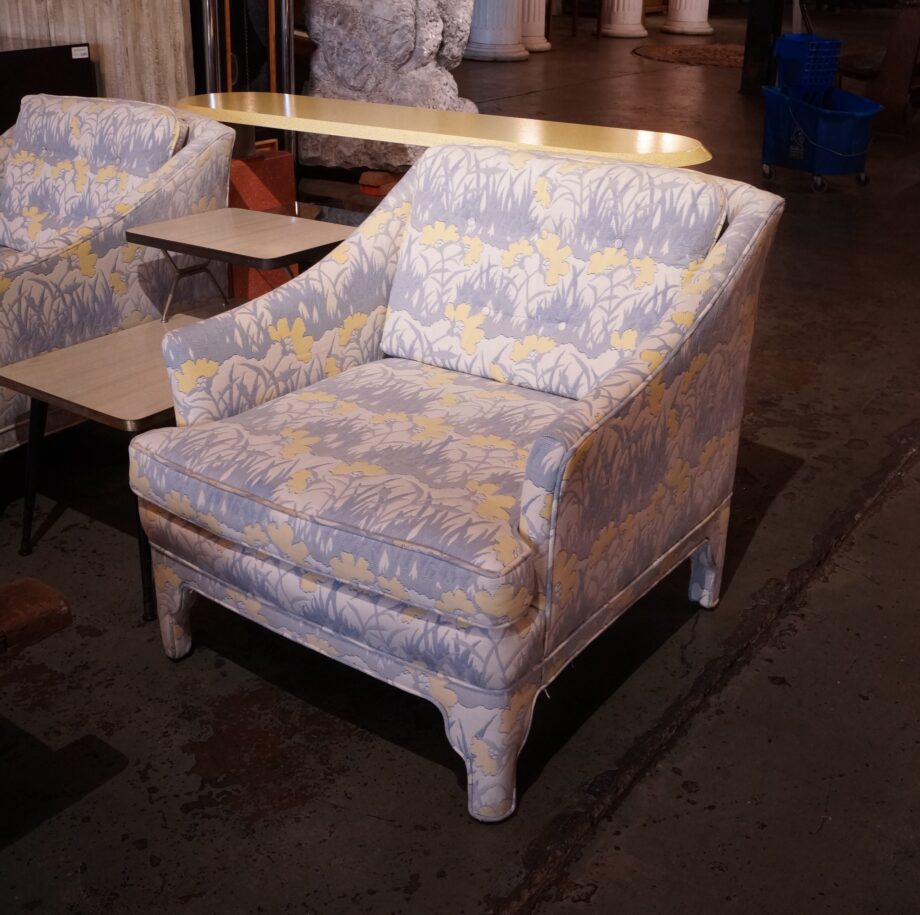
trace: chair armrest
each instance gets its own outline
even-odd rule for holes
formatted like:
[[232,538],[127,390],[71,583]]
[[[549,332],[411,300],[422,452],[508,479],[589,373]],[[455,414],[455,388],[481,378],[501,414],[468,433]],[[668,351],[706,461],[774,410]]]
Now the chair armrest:
[[378,358],[381,335],[392,278],[409,217],[412,175],[403,179],[378,208],[345,242],[302,274],[269,293],[214,318],[170,332],[163,341],[164,358],[170,377],[178,424],[189,424],[236,415],[264,402],[308,386],[329,375]]
[[522,493],[522,532],[546,558],[545,601],[548,615],[547,654],[560,645],[593,613],[606,605],[731,494],[742,411],[746,372],[760,280],[782,209],[780,199],[755,191],[757,206],[735,218],[707,259],[693,269],[692,280],[709,284],[691,327],[679,331],[660,328],[637,346],[637,356],[623,362],[532,446]]

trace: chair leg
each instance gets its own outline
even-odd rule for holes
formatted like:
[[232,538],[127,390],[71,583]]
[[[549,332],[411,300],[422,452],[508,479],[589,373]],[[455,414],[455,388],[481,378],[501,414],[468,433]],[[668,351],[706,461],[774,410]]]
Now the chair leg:
[[153,575],[156,593],[156,604],[162,642],[166,655],[173,660],[181,659],[190,652],[192,645],[190,625],[190,611],[195,593],[185,586],[180,577],[154,547],[152,551],[153,567]]
[[705,533],[705,540],[696,549],[691,556],[691,577],[689,591],[689,599],[708,609],[714,608],[719,600],[730,510],[730,500],[726,500],[710,523]]
[[535,686],[529,685],[509,695],[505,708],[465,707],[450,689],[441,690],[437,700],[445,712],[447,735],[452,747],[465,761],[468,777],[468,808],[471,816],[483,822],[499,822],[513,814],[516,804],[516,773],[517,759],[529,732],[537,690]]

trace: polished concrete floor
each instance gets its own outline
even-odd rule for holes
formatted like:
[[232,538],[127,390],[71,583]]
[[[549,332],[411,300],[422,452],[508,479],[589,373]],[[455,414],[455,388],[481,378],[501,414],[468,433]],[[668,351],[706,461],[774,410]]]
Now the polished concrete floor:
[[[84,426],[50,442],[40,500],[40,539],[32,557],[18,558],[21,453],[0,459],[0,488],[11,500],[0,517],[0,585],[31,575],[64,593],[73,611],[69,627],[0,660],[0,912],[95,913],[684,913],[917,912],[920,881],[918,849],[920,742],[920,583],[916,558],[920,527],[920,330],[920,140],[876,138],[869,156],[870,187],[839,177],[819,196],[802,173],[781,172],[772,186],[788,206],[764,283],[750,374],[723,599],[716,611],[701,613],[684,599],[686,570],[677,570],[576,661],[538,705],[534,729],[521,761],[519,813],[503,824],[483,827],[466,816],[462,765],[449,749],[435,708],[269,635],[218,607],[202,604],[195,617],[196,652],[179,664],[164,659],[154,626],[141,624],[130,498],[126,491],[123,441]],[[661,64],[629,53],[639,42],[594,39],[587,18],[574,39],[560,20],[552,52],[515,64],[464,63],[457,74],[462,90],[488,112],[667,130],[699,137],[715,154],[706,170],[759,183],[762,102],[737,93],[738,70]],[[851,11],[817,16],[820,29],[857,47],[883,43],[892,13]],[[740,41],[744,18],[732,8],[714,20],[714,42]],[[650,18],[648,42],[687,40],[658,34],[659,19]]]

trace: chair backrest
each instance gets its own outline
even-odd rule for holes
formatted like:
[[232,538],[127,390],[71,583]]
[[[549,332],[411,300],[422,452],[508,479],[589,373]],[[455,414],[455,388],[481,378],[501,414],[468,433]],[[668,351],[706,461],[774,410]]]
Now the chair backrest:
[[184,143],[187,129],[171,108],[146,103],[120,100],[37,95],[24,97],[13,133],[13,143],[0,196],[0,244],[22,251],[40,244],[117,206],[118,202],[167,162]]
[[428,150],[415,166],[417,184],[408,234],[398,259],[381,346],[385,353],[571,397],[580,397],[620,361],[642,351],[642,341],[665,321],[689,327],[700,299],[690,279],[718,236],[725,222],[726,198],[718,182],[694,171],[532,153],[504,148],[447,146]]

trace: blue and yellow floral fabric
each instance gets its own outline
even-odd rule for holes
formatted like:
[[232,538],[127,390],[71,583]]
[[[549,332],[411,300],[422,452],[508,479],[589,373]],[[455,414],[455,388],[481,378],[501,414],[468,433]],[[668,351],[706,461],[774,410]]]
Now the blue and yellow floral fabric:
[[628,358],[646,356],[647,338],[663,327],[689,328],[700,304],[701,293],[693,281],[695,266],[710,250],[724,223],[725,195],[717,182],[703,175],[638,165],[556,157],[506,149],[452,147],[418,162],[411,221],[394,280],[381,344],[385,353],[575,398],[585,395],[601,377]]
[[24,97],[14,130],[12,147],[0,196],[0,244],[21,251],[36,247],[117,207],[132,192],[154,172],[166,164],[185,140],[186,127],[172,109],[157,105],[117,100],[37,95]]
[[[101,210],[90,213],[85,220],[46,236],[41,231],[24,251],[0,246],[0,366],[159,317],[173,273],[160,251],[125,243],[126,228],[226,205],[233,130],[214,121],[141,103],[80,99],[74,104],[86,113],[79,123],[86,127],[95,117],[105,132],[97,139],[102,147],[133,170],[144,170],[146,140],[152,147],[147,165],[156,169],[138,182],[129,177],[120,193],[118,174],[99,182],[99,192],[114,193]],[[36,99],[28,101],[28,147],[41,145],[40,128],[47,131],[48,148],[59,149],[62,131],[70,131],[73,107],[53,97],[37,97],[46,101],[49,117],[35,113]],[[28,398],[0,387],[0,453],[14,447],[27,438]],[[9,201],[21,198],[21,163],[13,166],[13,147],[19,140],[19,122],[0,139],[0,191]],[[184,279],[176,292],[181,304],[214,294],[205,278]],[[58,174],[65,196],[77,186],[66,183],[70,165]],[[48,425],[53,429],[69,419],[51,414]],[[135,120],[127,114],[136,103],[140,112]],[[182,145],[175,154],[167,154],[175,142]],[[138,127],[145,123],[150,129],[149,137]],[[0,215],[0,231],[8,223]],[[80,130],[82,145],[89,135]]]
[[296,283],[289,283],[230,312],[170,334],[164,339],[163,354],[170,375],[178,425],[191,424],[233,415],[353,367],[379,358],[381,332],[393,275],[411,209],[414,178],[410,172],[357,230],[328,256],[300,276]]
[[[161,632],[168,655],[181,658],[191,647],[189,596],[199,592],[304,645],[430,700],[442,710],[449,741],[467,765],[470,813],[479,820],[501,820],[515,809],[515,763],[527,735],[536,698],[573,657],[646,591],[688,557],[692,558],[691,597],[710,607],[717,601],[754,316],[765,259],[783,207],[779,198],[742,184],[685,172],[487,149],[440,148],[428,151],[375,213],[339,250],[285,286],[232,312],[169,334],[163,344],[182,428],[144,434],[132,444],[132,480],[152,544]],[[507,269],[501,255],[523,238]]]
[[519,534],[520,492],[531,441],[566,409],[567,399],[391,357],[358,366],[219,423],[201,423],[188,429],[164,429],[145,435],[136,441],[134,486],[152,502],[228,540],[266,553],[300,568],[480,627],[509,625],[530,607],[536,576],[528,543]]
[[[476,627],[452,617],[365,589],[362,584],[349,584],[315,573],[307,573],[287,561],[216,536],[196,523],[187,521],[145,500],[142,509],[144,522],[162,552],[175,557],[196,557],[196,566],[207,566],[208,572],[195,576],[198,589],[252,619],[286,634],[297,632],[299,639],[332,655],[330,633],[336,633],[340,652],[343,641],[351,643],[350,652],[364,651],[392,658],[397,664],[418,667],[437,674],[444,682],[463,683],[478,690],[498,691],[513,688],[531,676],[542,660],[545,632],[544,615],[532,606],[509,627]],[[182,573],[178,577],[158,568],[157,588],[177,587],[196,574],[184,559],[173,560]],[[210,586],[202,585],[210,577]]]

